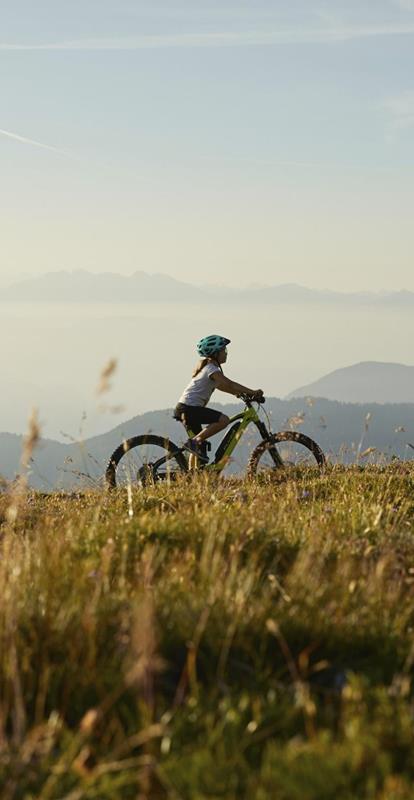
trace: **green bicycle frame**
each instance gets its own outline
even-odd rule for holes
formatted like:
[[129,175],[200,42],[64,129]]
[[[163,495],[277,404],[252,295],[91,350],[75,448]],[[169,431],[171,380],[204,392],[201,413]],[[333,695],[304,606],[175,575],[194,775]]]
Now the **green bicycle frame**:
[[[240,419],[241,423],[236,431],[234,431],[227,444],[223,453],[218,461],[210,463],[203,467],[203,471],[219,472],[223,470],[228,462],[236,446],[250,423],[254,423],[258,428],[263,438],[268,438],[268,432],[263,422],[261,421],[255,408],[248,406],[245,410],[231,417],[228,424],[229,426]],[[188,427],[187,429],[190,439],[195,435]]]

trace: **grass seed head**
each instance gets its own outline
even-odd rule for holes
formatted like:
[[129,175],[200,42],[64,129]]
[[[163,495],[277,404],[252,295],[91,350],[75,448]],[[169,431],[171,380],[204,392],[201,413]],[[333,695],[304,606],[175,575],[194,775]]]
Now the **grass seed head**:
[[117,359],[111,358],[107,363],[100,374],[100,378],[99,383],[97,389],[97,394],[100,395],[107,393],[111,388],[110,378],[111,378],[116,370],[117,366]]

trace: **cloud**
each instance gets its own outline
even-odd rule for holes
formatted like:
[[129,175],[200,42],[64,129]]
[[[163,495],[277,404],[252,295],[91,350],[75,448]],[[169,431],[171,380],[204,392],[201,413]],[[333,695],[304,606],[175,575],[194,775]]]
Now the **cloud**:
[[69,158],[74,158],[71,154],[53,146],[43,143],[37,141],[3,129],[0,129],[0,135],[22,143],[27,144],[51,151]]
[[261,168],[294,168],[320,171],[337,171],[349,173],[352,172],[359,173],[369,173],[390,174],[395,170],[391,167],[377,164],[362,164],[355,162],[345,162],[321,161],[287,160],[263,159],[246,157],[242,156],[238,157],[222,156],[224,157],[203,157],[201,162],[210,163],[214,165],[219,164],[221,170],[228,165],[235,165],[239,164]]
[[257,45],[319,44],[369,38],[410,35],[414,34],[414,22],[412,23],[394,23],[352,26],[346,25],[336,27],[263,31],[251,31],[147,35],[119,38],[88,39],[47,43],[0,43],[0,51],[78,51],[131,50],[174,48],[220,47],[239,47]]
[[394,5],[396,5],[400,8],[410,11],[414,11],[414,0],[393,0]]
[[389,98],[384,102],[383,106],[387,110],[391,117],[394,130],[406,130],[414,127],[414,89]]

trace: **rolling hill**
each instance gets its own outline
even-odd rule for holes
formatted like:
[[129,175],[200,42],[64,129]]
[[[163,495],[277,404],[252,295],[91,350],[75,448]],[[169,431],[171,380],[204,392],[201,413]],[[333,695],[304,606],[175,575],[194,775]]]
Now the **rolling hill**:
[[396,363],[386,363],[371,361],[366,361],[347,367],[335,370],[316,381],[301,387],[289,393],[287,399],[298,397],[318,397],[345,402],[358,403],[372,402],[383,403],[414,403],[414,367]]
[[[414,454],[414,403],[398,404],[361,404],[345,403],[324,399],[309,401],[298,398],[287,400],[269,398],[266,407],[274,431],[293,427],[314,438],[334,462],[353,463],[358,455],[374,447],[369,456],[370,461],[389,459],[395,456],[402,459],[411,459]],[[72,490],[85,485],[99,484],[110,456],[117,445],[130,436],[149,432],[167,434],[177,445],[185,440],[183,427],[171,418],[171,408],[146,413],[128,420],[104,434],[82,442],[66,444],[50,440],[42,440],[34,453],[30,475],[30,486],[47,491],[58,488]],[[9,480],[13,479],[19,471],[22,437],[2,432],[0,436],[0,475]],[[230,471],[237,473],[244,469],[251,450],[258,440],[258,433],[252,427],[236,449]],[[221,407],[230,416],[240,410],[240,404],[232,403]]]

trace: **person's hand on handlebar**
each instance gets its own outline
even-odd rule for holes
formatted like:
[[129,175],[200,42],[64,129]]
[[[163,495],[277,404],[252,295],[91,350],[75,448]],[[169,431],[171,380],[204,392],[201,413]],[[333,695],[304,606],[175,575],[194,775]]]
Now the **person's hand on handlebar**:
[[247,399],[251,401],[262,402],[264,401],[264,394],[262,389],[258,389],[256,390],[249,390],[239,394],[238,397],[242,399]]
[[264,393],[262,389],[258,389],[253,391],[250,398],[256,401],[260,401],[263,397]]
[[265,401],[263,390],[259,389],[255,390],[249,389],[247,387],[243,387],[243,392],[237,392],[236,396],[244,401],[254,401],[262,403]]

